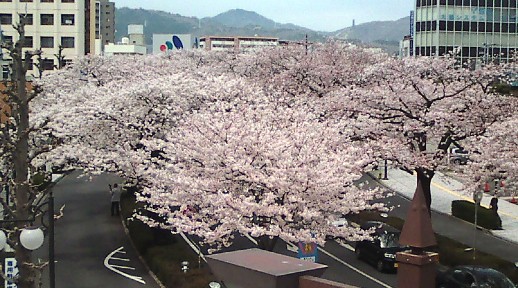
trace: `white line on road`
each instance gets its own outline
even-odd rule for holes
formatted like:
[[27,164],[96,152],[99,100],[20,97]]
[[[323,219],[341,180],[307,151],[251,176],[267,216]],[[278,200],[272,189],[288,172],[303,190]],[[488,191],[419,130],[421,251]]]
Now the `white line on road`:
[[115,265],[111,265],[111,267],[122,269],[133,270],[135,270],[135,268],[126,266]]
[[330,253],[320,247],[318,247],[318,250],[327,255],[333,259],[346,266],[352,270],[371,280],[384,287],[388,288],[392,288],[392,287],[385,283],[365,273],[353,266],[347,263]]
[[352,246],[346,243],[342,243],[338,241],[335,242],[337,243],[341,246],[349,250],[354,252],[355,250]]
[[131,260],[124,258],[122,258],[112,257],[111,260],[125,261],[128,262]]
[[204,256],[204,254],[202,254],[200,249],[182,232],[180,232],[181,237],[186,241],[193,251],[202,258],[204,262],[207,262]]
[[130,275],[119,270],[114,267],[119,267],[121,266],[111,265],[109,262],[116,253],[118,253],[125,254],[124,247],[121,246],[121,247],[115,250],[109,254],[107,256],[104,260],[104,266],[110,270],[122,276],[143,284],[147,284],[146,283],[142,278],[142,277]]
[[247,232],[246,234],[244,234],[249,240],[257,246],[258,244],[258,242],[253,238],[249,235],[248,234]]

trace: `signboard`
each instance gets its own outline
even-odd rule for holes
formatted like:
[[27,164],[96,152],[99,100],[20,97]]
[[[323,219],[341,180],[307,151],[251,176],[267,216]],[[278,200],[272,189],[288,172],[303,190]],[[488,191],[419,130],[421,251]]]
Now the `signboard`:
[[[8,279],[13,277],[17,275],[18,274],[18,270],[17,265],[15,258],[5,258],[4,273],[5,275]],[[4,288],[15,288],[18,286],[17,285],[9,281],[5,280]]]
[[298,258],[302,260],[310,261],[311,262],[317,262],[318,258],[318,248],[316,243],[312,242],[311,243],[305,242],[299,242],[298,245]]

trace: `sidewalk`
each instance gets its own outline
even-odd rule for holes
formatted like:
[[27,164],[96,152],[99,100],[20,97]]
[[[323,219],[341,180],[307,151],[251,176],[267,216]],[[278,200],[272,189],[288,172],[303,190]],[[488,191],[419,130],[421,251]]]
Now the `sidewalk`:
[[[462,183],[442,173],[437,172],[433,179],[431,188],[432,200],[431,209],[444,214],[451,215],[451,202],[455,200],[464,200],[473,201],[472,196],[467,194],[462,191]],[[503,230],[491,230],[492,234],[500,238],[518,244],[518,206],[502,199],[498,203],[498,213],[501,218]],[[383,184],[407,198],[412,200],[416,187],[416,176],[399,169],[388,169],[388,180],[378,180]],[[487,208],[492,196],[485,193],[480,204]]]

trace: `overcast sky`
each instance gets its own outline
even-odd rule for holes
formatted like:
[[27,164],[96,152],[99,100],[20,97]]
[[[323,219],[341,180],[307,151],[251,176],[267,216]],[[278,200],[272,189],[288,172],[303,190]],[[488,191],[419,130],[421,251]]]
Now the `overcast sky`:
[[357,24],[374,21],[387,20],[396,20],[408,16],[415,0],[112,0],[118,8],[125,7],[159,10],[179,14],[183,16],[194,16],[199,18],[215,16],[220,13],[237,8],[256,12],[267,18],[279,23],[291,23],[315,30],[331,32],[351,26],[354,18]]

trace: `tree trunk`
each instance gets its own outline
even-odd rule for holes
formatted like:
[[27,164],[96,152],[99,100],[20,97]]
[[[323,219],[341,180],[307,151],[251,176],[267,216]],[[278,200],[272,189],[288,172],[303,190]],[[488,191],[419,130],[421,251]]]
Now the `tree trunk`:
[[259,248],[268,251],[272,252],[274,248],[277,241],[279,237],[277,236],[272,237],[265,235],[258,237],[258,244]]
[[431,194],[431,182],[433,177],[435,173],[435,171],[424,168],[418,168],[417,170],[416,168],[417,176],[417,185],[421,185],[422,186],[424,195],[428,210],[429,215],[431,216],[431,201],[432,203]]
[[[14,177],[15,213],[15,220],[19,221],[16,225],[19,230],[23,229],[28,224],[24,220],[29,219],[29,196],[31,191],[29,173],[29,143],[28,139],[29,131],[29,107],[26,83],[26,70],[22,57],[22,51],[20,43],[17,43],[13,57],[13,66],[14,70],[12,82],[12,89],[16,89],[15,104],[12,110],[17,120],[16,125],[16,138],[15,149],[13,155]],[[18,244],[14,247],[19,273],[19,277],[17,283],[17,287],[22,288],[37,288],[36,273],[35,269],[31,265],[31,251],[26,249],[20,244],[19,240],[20,231],[18,231],[13,240]],[[22,31],[21,36],[24,35]]]

